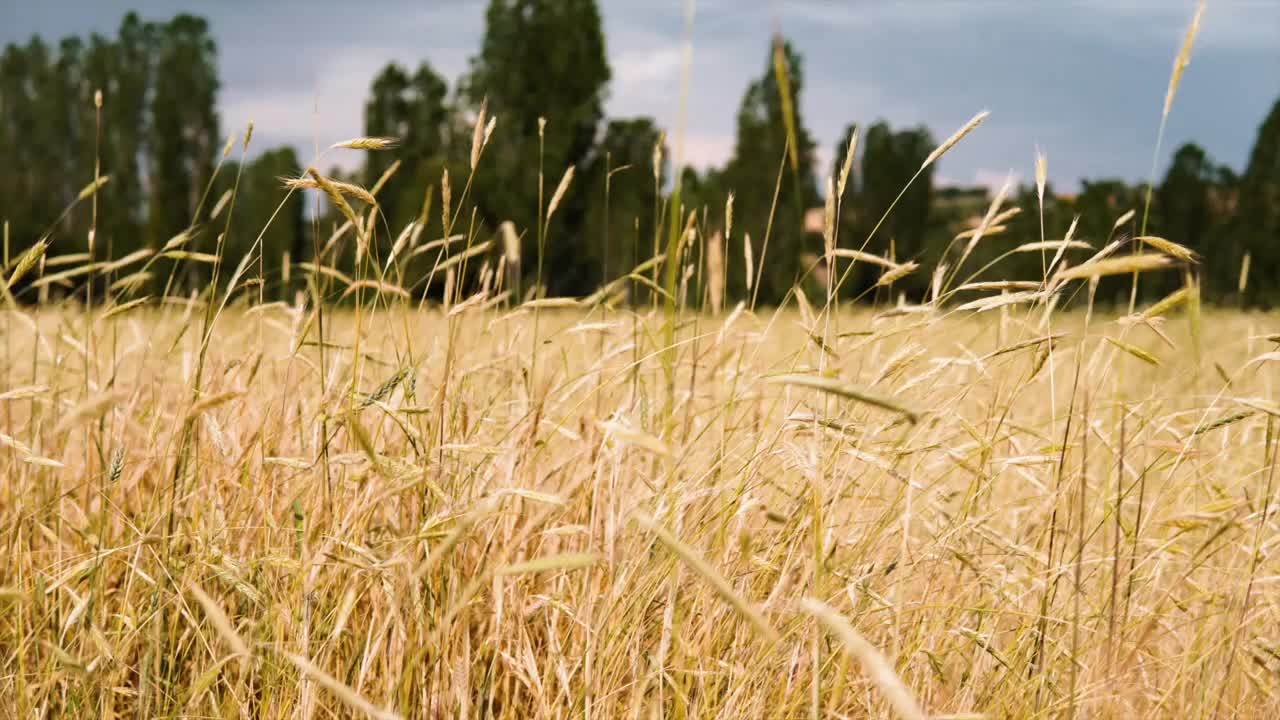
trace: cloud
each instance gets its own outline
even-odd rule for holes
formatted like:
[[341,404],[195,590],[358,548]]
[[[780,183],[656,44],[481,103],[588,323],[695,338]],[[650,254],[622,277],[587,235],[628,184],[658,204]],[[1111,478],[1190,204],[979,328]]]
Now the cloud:
[[[1174,53],[1195,11],[1197,0],[1086,0],[1062,4],[986,2],[955,2],[951,0],[919,0],[909,3],[888,3],[853,6],[816,0],[792,0],[782,5],[778,13],[785,29],[787,20],[829,29],[887,32],[973,32],[975,28],[1042,24],[1095,42],[1103,39],[1120,43],[1159,43],[1174,40],[1169,52]],[[1280,3],[1263,0],[1242,0],[1231,3],[1215,3],[1206,8],[1198,44],[1231,49],[1276,49],[1280,14]]]
[[[733,135],[728,133],[713,133],[691,132],[684,137],[684,164],[701,170],[718,165],[722,165],[732,154],[735,142]],[[674,153],[674,138],[669,138],[668,143]]]
[[[943,137],[984,105],[994,112],[987,124],[943,159],[941,172],[952,178],[974,177],[983,168],[1017,167],[1027,174],[1035,143],[1050,155],[1050,178],[1059,186],[1073,186],[1082,177],[1145,178],[1170,66],[1195,7],[1195,0],[1084,0],[1064,5],[988,1],[919,0],[909,3],[854,3],[817,0],[698,0],[695,22],[691,92],[687,99],[687,155],[694,166],[721,165],[732,153],[736,111],[747,84],[767,71],[769,37],[778,26],[805,57],[802,113],[818,144],[821,173],[846,125],[886,119],[896,128],[924,124]],[[162,20],[183,11],[206,15],[217,40],[223,85],[220,110],[226,130],[240,132],[248,118],[256,120],[259,150],[277,142],[292,142],[306,159],[317,136],[321,145],[362,131],[362,109],[370,80],[387,60],[413,67],[425,59],[453,86],[483,39],[485,3],[477,0],[390,0],[367,8],[322,0],[281,0],[264,4],[183,0],[67,0],[54,4],[0,0],[0,43],[95,32],[114,33],[125,11],[135,7],[148,19]],[[1218,160],[1240,167],[1277,89],[1273,74],[1280,51],[1280,3],[1267,0],[1210,3],[1166,136],[1168,149],[1194,138]],[[649,115],[674,136],[680,107],[684,1],[600,0],[613,76],[606,112],[613,117]]]
[[610,60],[613,70],[615,91],[621,91],[625,94],[629,90],[651,87],[657,85],[667,86],[671,81],[679,79],[682,59],[682,48],[677,45],[668,45],[655,48],[639,48],[622,52]]
[[974,173],[972,185],[985,186],[993,194],[999,191],[1006,181],[1010,181],[1012,193],[1022,181],[1021,175],[1011,170],[996,170],[988,168],[978,168]]

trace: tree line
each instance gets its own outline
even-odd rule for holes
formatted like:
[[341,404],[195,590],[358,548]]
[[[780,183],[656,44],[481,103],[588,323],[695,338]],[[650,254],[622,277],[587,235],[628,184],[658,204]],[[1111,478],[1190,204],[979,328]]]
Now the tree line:
[[[691,223],[700,238],[723,248],[724,295],[730,300],[754,296],[762,303],[778,303],[798,281],[815,277],[823,250],[822,210],[828,177],[840,175],[846,148],[856,132],[858,150],[836,220],[839,244],[890,258],[933,268],[958,235],[977,224],[991,199],[987,187],[939,187],[927,159],[939,141],[926,127],[895,128],[885,121],[846,130],[833,154],[835,167],[821,168],[801,111],[805,76],[801,54],[782,38],[762,50],[761,74],[746,89],[737,113],[735,150],[723,167],[673,172],[664,134],[651,117],[611,118],[604,111],[611,73],[595,0],[490,0],[481,47],[452,87],[425,59],[414,69],[390,63],[372,79],[364,110],[364,134],[397,140],[392,150],[370,151],[357,173],[328,169],[327,177],[378,191],[378,212],[367,252],[385,259],[408,227],[428,245],[447,231],[497,239],[503,222],[511,222],[524,262],[514,269],[526,291],[541,285],[549,295],[586,295],[664,250],[669,226]],[[212,282],[209,254],[217,250],[233,266],[259,242],[265,293],[288,299],[300,284],[295,268],[331,242],[345,219],[330,206],[309,217],[304,194],[287,189],[284,179],[303,177],[306,165],[291,147],[272,148],[240,163],[239,145],[226,140],[217,112],[217,47],[205,19],[183,13],[166,22],[149,22],[130,12],[114,36],[66,37],[53,47],[38,37],[6,47],[0,60],[0,220],[6,220],[5,267],[40,238],[49,242],[47,257],[110,260],[144,249],[170,251],[129,280],[169,292],[197,291]],[[1150,190],[1148,231],[1187,246],[1203,256],[1198,270],[1208,298],[1247,305],[1280,306],[1280,167],[1280,106],[1278,100],[1260,126],[1247,166],[1238,174],[1192,143],[1175,149],[1165,175],[1151,188],[1119,179],[1084,180],[1075,194],[1045,189],[1044,238],[1059,240],[1074,222],[1074,237],[1099,247],[1110,238],[1138,232]],[[992,265],[979,279],[1039,279],[1043,268],[1040,254],[1007,251],[1042,239],[1035,185],[1014,187],[1009,200],[1025,210],[973,251],[970,268]],[[439,294],[441,280],[430,273],[440,257],[422,252],[405,261],[402,283],[416,294]],[[845,296],[875,297],[878,268],[859,263]],[[111,180],[97,190],[95,208],[62,212],[95,176],[95,162]],[[470,163],[481,111],[498,122],[474,174]],[[919,300],[930,288],[928,271],[895,280],[892,291]],[[340,272],[356,263],[355,242],[345,242],[324,260]],[[546,217],[548,199],[569,166],[575,174],[552,219]],[[88,276],[71,276],[49,288],[64,294],[83,293]],[[1141,287],[1149,297],[1173,290],[1180,280],[1172,275]],[[449,242],[437,242],[435,253],[451,253]],[[1102,300],[1123,290],[1104,286]],[[543,245],[540,277],[533,261]],[[733,195],[732,228],[725,209]]]

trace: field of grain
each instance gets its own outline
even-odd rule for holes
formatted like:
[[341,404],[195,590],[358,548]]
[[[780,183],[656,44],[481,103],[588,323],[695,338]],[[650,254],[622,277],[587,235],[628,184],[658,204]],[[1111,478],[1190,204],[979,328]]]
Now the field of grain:
[[[368,190],[309,170],[286,185],[323,194],[341,225],[326,240],[316,219],[310,262],[281,261],[279,279],[265,273],[261,233],[246,252],[227,252],[235,188],[179,235],[120,257],[95,245],[100,169],[64,214],[93,205],[86,253],[45,257],[59,224],[13,256],[6,225],[0,291],[0,717],[387,718],[1280,718],[1280,524],[1275,513],[1280,315],[1202,307],[1195,252],[1147,231],[1151,202],[1123,213],[1104,239],[1044,226],[1045,157],[1034,166],[1041,239],[1007,251],[1040,253],[1042,278],[987,282],[970,254],[1025,208],[1006,207],[1012,178],[931,268],[869,251],[893,242],[875,236],[897,200],[864,239],[838,236],[857,135],[827,186],[822,248],[776,309],[756,305],[778,194],[760,245],[732,233],[732,194],[719,231],[708,231],[708,209],[682,207],[679,182],[659,203],[650,259],[588,298],[545,298],[550,220],[573,183],[573,165],[539,181],[536,255],[521,266],[522,242],[511,222],[481,231],[467,197],[494,125],[481,107],[459,196],[441,176],[441,239],[422,238],[427,210],[392,240],[380,236],[378,191],[396,165]],[[1153,159],[1199,24],[1201,4],[1173,66]],[[1161,273],[1175,290],[1154,303],[1139,302],[1138,282]],[[893,283],[929,271],[931,292],[909,304]],[[916,177],[985,120],[981,112],[932,151]],[[436,259],[426,280],[406,282],[404,260],[431,251]],[[725,297],[728,266],[744,267],[749,302]],[[333,147],[384,151],[392,140],[359,137]],[[211,282],[194,288],[181,263],[209,266]],[[856,264],[877,278],[846,285]],[[1094,301],[1123,287],[1114,307]],[[265,300],[301,286],[289,303]]]
[[1280,654],[1275,471],[1275,315],[1201,310],[1185,294],[1167,316],[1048,312],[1013,303],[984,312],[926,309],[682,313],[673,327],[649,307],[570,309],[517,305],[317,312],[308,304],[231,305],[207,316],[198,304],[5,311],[0,396],[0,605],[0,713],[7,717],[1028,717],[1276,717]]

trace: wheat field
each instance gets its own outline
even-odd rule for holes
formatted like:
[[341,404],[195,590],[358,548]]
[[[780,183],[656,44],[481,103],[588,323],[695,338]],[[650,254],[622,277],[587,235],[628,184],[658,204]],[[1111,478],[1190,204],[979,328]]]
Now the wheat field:
[[[192,232],[120,259],[103,249],[46,259],[46,241],[11,259],[6,228],[0,319],[0,717],[520,718],[1272,718],[1280,716],[1280,529],[1276,514],[1278,315],[1202,307],[1193,252],[1146,231],[1148,206],[1123,215],[1103,243],[1060,227],[1016,250],[1041,253],[1044,277],[1020,282],[967,282],[960,270],[978,242],[992,243],[1019,208],[1005,208],[1006,184],[976,226],[956,236],[920,305],[895,297],[893,282],[921,267],[868,252],[873,237],[839,239],[836,223],[857,140],[828,186],[823,250],[778,309],[724,302],[726,267],[763,267],[769,242],[736,256],[730,199],[722,239],[671,195],[652,258],[589,298],[546,298],[539,290],[550,219],[573,182],[570,166],[539,216],[536,285],[521,291],[520,240],[509,222],[486,240],[472,222],[454,248],[451,232],[465,225],[469,177],[455,203],[442,177],[443,238],[421,245],[421,221],[389,245],[377,238],[377,192],[309,172],[288,184],[321,192],[345,222],[306,263],[281,263],[307,280],[292,302],[265,302],[264,288],[290,287],[290,277],[266,278],[257,244],[240,259],[196,250]],[[208,287],[150,293],[164,259],[213,266]],[[436,249],[432,305],[403,287],[400,260]],[[1178,272],[1182,287],[1149,306],[1137,303],[1140,278]],[[1153,158],[1199,23],[1199,10],[1174,65]],[[879,279],[860,299],[840,296],[853,265],[878,267]],[[1131,280],[1128,306],[1094,304],[1101,278]],[[469,166],[476,173],[494,124],[477,119]],[[929,154],[927,167],[983,122],[982,112]],[[355,278],[337,269],[342,243],[355,244]],[[72,205],[94,203],[106,178],[97,174]],[[384,139],[356,138],[334,147],[385,149]],[[1036,181],[1043,206],[1046,159],[1037,157]]]
[[204,329],[198,302],[116,311],[70,307],[5,312],[0,512],[7,561],[0,570],[0,705],[10,717],[347,717],[1275,717],[1280,652],[1273,475],[1275,462],[1274,316],[1186,307],[1165,317],[1051,312],[1009,304],[979,313],[907,307],[814,314],[812,309],[679,315],[668,346],[664,315],[647,307],[572,309],[471,305],[444,310],[329,310],[319,342],[314,307],[232,302]]

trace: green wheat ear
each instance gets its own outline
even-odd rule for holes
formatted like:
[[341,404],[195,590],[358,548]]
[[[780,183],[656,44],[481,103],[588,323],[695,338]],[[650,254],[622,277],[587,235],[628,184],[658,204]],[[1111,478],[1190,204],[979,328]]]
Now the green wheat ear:
[[296,548],[300,558],[302,554],[304,545],[305,525],[305,517],[303,507],[300,499],[294,499],[291,505],[296,535]]

